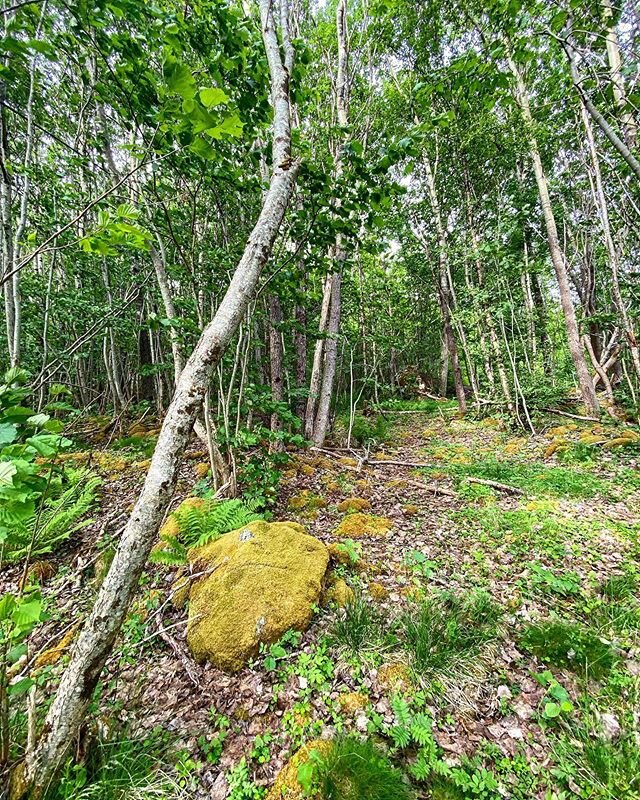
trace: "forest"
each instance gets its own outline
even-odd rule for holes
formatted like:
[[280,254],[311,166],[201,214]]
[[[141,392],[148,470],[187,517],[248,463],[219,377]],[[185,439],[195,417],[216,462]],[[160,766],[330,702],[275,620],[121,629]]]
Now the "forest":
[[640,800],[640,5],[630,0],[1,0],[0,21],[0,799],[11,800]]

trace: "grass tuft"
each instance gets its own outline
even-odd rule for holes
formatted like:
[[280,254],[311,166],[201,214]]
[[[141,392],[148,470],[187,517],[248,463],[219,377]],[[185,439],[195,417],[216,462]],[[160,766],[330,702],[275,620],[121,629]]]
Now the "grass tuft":
[[326,800],[411,800],[415,795],[400,770],[393,766],[383,751],[370,740],[361,740],[353,736],[342,736],[336,740],[326,754],[315,761],[314,767],[313,784],[318,796]]
[[463,598],[447,593],[426,600],[405,614],[401,620],[402,636],[411,654],[413,664],[417,671],[425,675],[437,673],[454,673],[465,663],[479,654],[483,646],[496,639],[501,610],[486,592],[478,592]]

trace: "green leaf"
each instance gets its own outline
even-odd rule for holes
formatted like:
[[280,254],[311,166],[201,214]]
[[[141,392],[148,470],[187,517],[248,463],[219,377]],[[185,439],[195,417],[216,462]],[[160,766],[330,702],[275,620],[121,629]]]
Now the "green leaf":
[[10,423],[0,423],[0,446],[13,442],[17,436],[17,430],[16,426]]
[[553,719],[558,717],[561,713],[561,707],[557,703],[553,702],[546,702],[544,708],[544,717],[548,719]]
[[13,619],[16,625],[24,628],[36,623],[39,621],[42,609],[42,602],[38,597],[32,600],[20,602],[13,614]]
[[9,462],[0,462],[0,486],[8,486],[12,485],[13,481],[13,477],[17,471],[16,467],[13,463]]
[[183,98],[195,96],[195,80],[189,67],[184,64],[177,63],[173,64],[165,64],[165,74],[167,85],[169,91],[181,95]]
[[199,95],[201,101],[205,107],[210,108],[225,104],[229,101],[229,97],[222,89],[215,87],[208,88],[204,88],[200,90]]
[[50,418],[48,414],[39,413],[32,416],[27,419],[27,424],[37,427],[42,427],[47,423]]

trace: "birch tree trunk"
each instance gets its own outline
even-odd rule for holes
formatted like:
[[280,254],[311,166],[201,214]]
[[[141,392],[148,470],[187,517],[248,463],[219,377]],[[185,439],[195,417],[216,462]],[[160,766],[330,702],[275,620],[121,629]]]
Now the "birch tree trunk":
[[578,324],[572,299],[565,257],[560,245],[556,223],[551,204],[548,184],[534,130],[534,123],[531,111],[528,93],[519,67],[509,54],[508,59],[509,67],[515,79],[515,97],[522,114],[529,146],[529,154],[532,162],[546,229],[549,250],[559,288],[560,299],[566,327],[568,344],[575,370],[581,395],[588,414],[596,416],[599,412],[599,406],[593,383],[582,348]]
[[[611,276],[611,288],[614,302],[622,322],[636,375],[640,380],[640,352],[635,330],[620,288],[619,275],[619,260],[612,233],[609,217],[607,201],[602,179],[601,169],[591,122],[584,103],[581,101],[581,114],[594,175],[593,186],[596,205],[598,209],[608,260],[609,269]],[[598,357],[594,350],[593,362],[595,367]],[[575,72],[575,64],[571,62],[572,72]]]
[[438,263],[439,267],[438,284],[438,294],[443,323],[444,340],[451,365],[453,374],[455,391],[460,411],[466,411],[466,400],[455,335],[451,319],[451,290],[449,281],[446,236],[437,193],[434,174],[429,160],[425,157],[423,161],[425,167],[429,197],[438,237]]
[[[322,446],[328,429],[330,409],[337,364],[338,340],[341,312],[341,277],[346,256],[342,235],[338,233],[335,240],[334,256],[337,267],[331,279],[331,301],[327,332],[328,336],[324,349],[323,373],[318,402],[318,408],[313,429],[313,441],[316,446]],[[343,129],[348,125],[348,61],[347,0],[339,0],[336,10],[336,24],[338,51],[336,85],[336,105],[338,125]],[[337,177],[342,173],[340,143],[337,146],[334,156]],[[340,200],[336,199],[336,205],[340,206]]]
[[632,112],[627,104],[627,96],[622,69],[622,62],[616,26],[613,20],[613,8],[611,0],[602,0],[603,14],[607,26],[606,47],[611,81],[614,98],[619,111],[621,126],[625,143],[632,150],[636,147],[637,125]]
[[[269,67],[273,110],[273,167],[271,180],[260,214],[227,290],[212,321],[208,324],[182,372],[164,422],[144,485],[122,536],[111,567],[99,591],[91,613],[80,634],[45,720],[40,740],[32,754],[12,773],[11,800],[27,796],[39,800],[68,750],[81,725],[101,672],[126,614],[141,573],[173,494],[180,465],[213,370],[241,321],[255,290],[262,269],[269,258],[294,188],[298,167],[291,157],[291,138],[289,84],[290,71],[282,60],[272,0],[259,0],[262,34]],[[287,0],[281,0],[280,33],[285,46],[289,43]]]

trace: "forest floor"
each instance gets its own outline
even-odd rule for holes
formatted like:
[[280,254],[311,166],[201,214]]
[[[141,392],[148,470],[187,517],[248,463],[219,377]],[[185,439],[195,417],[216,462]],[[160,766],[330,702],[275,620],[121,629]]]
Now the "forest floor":
[[[192,662],[184,644],[185,612],[167,603],[176,570],[150,565],[111,661],[96,708],[104,726],[125,725],[131,737],[168,739],[189,797],[258,798],[301,743],[343,731],[365,732],[385,743],[394,761],[411,774],[418,797],[455,798],[639,798],[640,609],[637,590],[640,579],[640,446],[619,441],[621,428],[549,417],[533,436],[509,431],[499,418],[459,419],[450,403],[429,403],[387,413],[389,424],[385,439],[363,464],[363,450],[302,453],[285,469],[273,518],[295,520],[326,544],[341,543],[342,564],[335,565],[325,601],[305,634],[290,634],[235,676]],[[101,511],[60,558],[62,565],[44,588],[55,610],[33,645],[42,649],[69,629],[91,602],[102,551],[122,528],[147,464],[124,449],[103,460],[104,485]],[[201,455],[193,451],[184,466],[176,502],[192,492]],[[62,669],[64,658],[48,667],[45,683]]]

